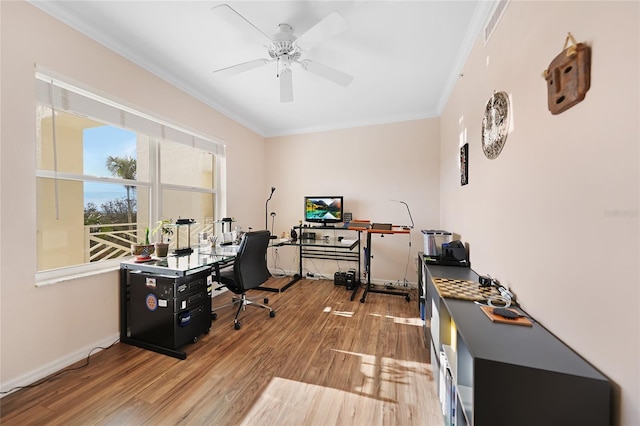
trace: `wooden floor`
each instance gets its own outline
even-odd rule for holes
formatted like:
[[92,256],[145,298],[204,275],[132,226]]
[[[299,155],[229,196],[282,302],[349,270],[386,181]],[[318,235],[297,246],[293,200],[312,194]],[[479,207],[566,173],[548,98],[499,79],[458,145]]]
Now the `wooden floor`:
[[[0,400],[2,425],[243,425],[441,425],[443,421],[437,400],[429,357],[418,315],[417,297],[414,293],[409,303],[402,297],[370,293],[365,304],[359,302],[361,293],[351,302],[347,290],[328,281],[301,280],[283,293],[254,292],[252,296],[269,297],[269,303],[278,313],[271,319],[266,311],[251,306],[241,315],[242,328],[236,331],[233,327],[234,309],[229,308],[219,311],[210,333],[186,348],[188,356],[183,361],[120,343],[91,357],[88,367],[66,373],[36,387],[14,392]],[[227,293],[214,298],[214,306],[228,302],[231,296]],[[269,286],[281,287],[286,279],[271,278]]]

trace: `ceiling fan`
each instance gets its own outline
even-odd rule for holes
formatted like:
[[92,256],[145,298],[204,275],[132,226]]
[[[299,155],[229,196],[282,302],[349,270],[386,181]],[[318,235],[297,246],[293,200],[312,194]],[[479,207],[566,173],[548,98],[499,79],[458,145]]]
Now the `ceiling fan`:
[[280,102],[293,102],[292,64],[299,64],[303,69],[344,87],[348,86],[353,80],[352,76],[322,64],[306,59],[301,59],[304,52],[311,49],[323,41],[344,31],[348,28],[348,24],[342,16],[335,12],[328,15],[299,37],[293,36],[293,28],[285,23],[279,24],[277,32],[270,37],[241,15],[227,4],[223,4],[213,7],[213,12],[241,30],[252,31],[266,48],[270,58],[264,58],[256,59],[214,71],[217,76],[228,76],[252,70],[276,62],[276,75],[280,82]]

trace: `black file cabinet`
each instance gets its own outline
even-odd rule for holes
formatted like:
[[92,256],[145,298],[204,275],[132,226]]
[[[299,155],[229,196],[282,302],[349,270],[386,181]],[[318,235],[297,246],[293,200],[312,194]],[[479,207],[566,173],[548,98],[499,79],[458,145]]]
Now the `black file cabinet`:
[[183,346],[196,341],[201,335],[210,331],[211,325],[211,296],[212,290],[211,271],[208,269],[194,274],[180,277],[173,277],[137,270],[123,270],[122,278],[125,282],[127,296],[126,307],[126,329],[121,331],[123,342],[131,344],[182,359],[186,358],[186,354],[178,349]]

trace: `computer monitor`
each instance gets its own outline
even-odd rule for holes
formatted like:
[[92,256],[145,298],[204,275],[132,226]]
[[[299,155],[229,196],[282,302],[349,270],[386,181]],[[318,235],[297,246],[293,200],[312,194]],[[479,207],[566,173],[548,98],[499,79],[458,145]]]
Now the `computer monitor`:
[[335,223],[339,223],[343,221],[343,196],[305,196],[304,199],[305,203],[304,218],[305,222],[326,224]]

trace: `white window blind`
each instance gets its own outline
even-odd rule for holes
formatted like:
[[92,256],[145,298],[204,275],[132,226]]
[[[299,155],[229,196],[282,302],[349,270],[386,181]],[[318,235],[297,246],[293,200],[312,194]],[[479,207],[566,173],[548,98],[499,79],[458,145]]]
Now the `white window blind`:
[[224,142],[200,135],[194,132],[124,106],[109,100],[87,92],[79,88],[41,73],[36,72],[36,94],[38,102],[46,105],[50,105],[57,110],[78,113],[89,118],[147,135],[180,143],[212,153],[218,156],[224,156],[225,152]]

